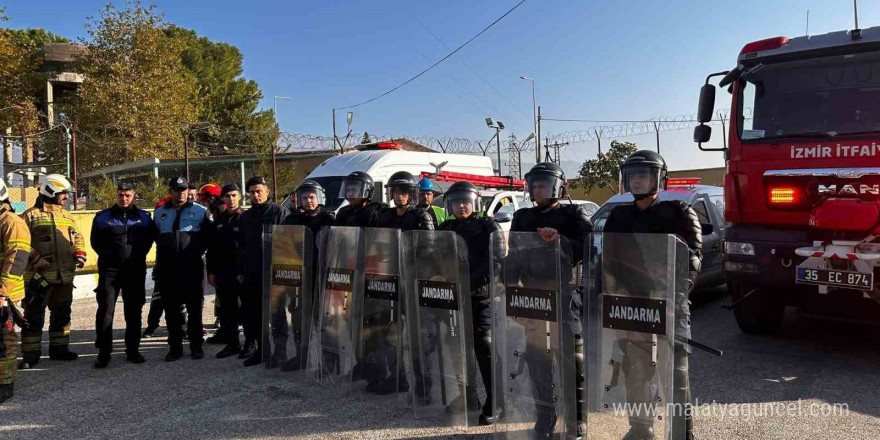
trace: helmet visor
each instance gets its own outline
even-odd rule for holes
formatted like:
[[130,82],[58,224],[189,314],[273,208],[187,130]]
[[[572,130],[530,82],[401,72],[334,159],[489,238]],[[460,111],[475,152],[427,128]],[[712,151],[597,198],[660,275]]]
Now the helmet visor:
[[648,196],[657,193],[660,186],[660,172],[659,168],[640,166],[634,167],[626,167],[621,170],[621,182],[624,192],[632,193],[635,197],[642,196]]
[[[414,186],[406,186],[401,185],[397,186],[388,186],[387,192],[388,200],[396,206],[415,206],[417,203],[418,189]],[[404,195],[408,196],[400,202],[398,201],[399,197],[404,196]]]
[[453,214],[466,214],[469,212],[481,212],[481,200],[478,195],[470,191],[463,191],[459,192],[448,193],[444,195],[446,211]]
[[527,179],[528,192],[533,200],[540,199],[554,199],[562,197],[562,191],[564,183],[561,179],[555,176],[544,174],[538,174],[536,175],[530,175]]
[[344,199],[364,199],[368,198],[366,185],[363,181],[356,179],[345,179],[340,187],[340,191],[338,197]]

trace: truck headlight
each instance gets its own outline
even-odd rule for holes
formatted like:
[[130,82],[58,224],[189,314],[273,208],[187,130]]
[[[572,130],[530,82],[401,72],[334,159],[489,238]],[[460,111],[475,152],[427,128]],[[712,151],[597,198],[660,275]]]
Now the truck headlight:
[[726,254],[735,255],[754,256],[755,252],[753,244],[749,243],[744,243],[725,241],[724,244],[724,253]]

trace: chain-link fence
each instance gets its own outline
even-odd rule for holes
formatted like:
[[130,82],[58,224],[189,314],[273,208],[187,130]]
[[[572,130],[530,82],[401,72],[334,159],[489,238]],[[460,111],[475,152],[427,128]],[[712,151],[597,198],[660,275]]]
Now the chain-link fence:
[[[98,209],[111,205],[115,199],[115,189],[118,183],[123,182],[132,184],[137,188],[140,206],[151,207],[168,195],[167,181],[178,176],[188,177],[189,183],[197,188],[205,184],[212,183],[222,186],[233,183],[238,185],[244,193],[246,180],[254,176],[263,176],[271,190],[275,185],[273,174],[271,156],[249,155],[237,155],[235,156],[217,156],[193,158],[188,161],[179,159],[151,159],[119,164],[82,174],[78,180],[79,191],[87,201],[88,209]],[[336,153],[332,151],[309,151],[311,152],[281,153],[276,155],[277,196],[279,201],[295,189],[296,185],[310,172],[322,162]]]

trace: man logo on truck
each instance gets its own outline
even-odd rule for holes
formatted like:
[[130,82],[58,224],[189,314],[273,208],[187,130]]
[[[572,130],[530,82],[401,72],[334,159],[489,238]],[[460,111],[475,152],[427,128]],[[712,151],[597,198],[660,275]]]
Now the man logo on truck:
[[842,185],[839,190],[837,184],[829,185],[820,185],[818,187],[818,193],[824,195],[851,196],[855,196],[867,194],[874,195],[880,195],[880,185],[866,185],[864,184],[858,185],[858,192],[856,189],[856,185],[849,185],[851,184]]

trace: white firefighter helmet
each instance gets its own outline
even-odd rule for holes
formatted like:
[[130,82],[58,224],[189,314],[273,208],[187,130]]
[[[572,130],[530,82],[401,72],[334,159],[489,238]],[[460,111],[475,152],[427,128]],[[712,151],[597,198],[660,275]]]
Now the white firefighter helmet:
[[48,198],[54,198],[57,194],[70,191],[72,185],[62,174],[50,174],[45,176],[45,181],[40,185],[39,193]]
[[9,192],[6,185],[4,180],[0,178],[0,203],[5,202],[9,200]]

